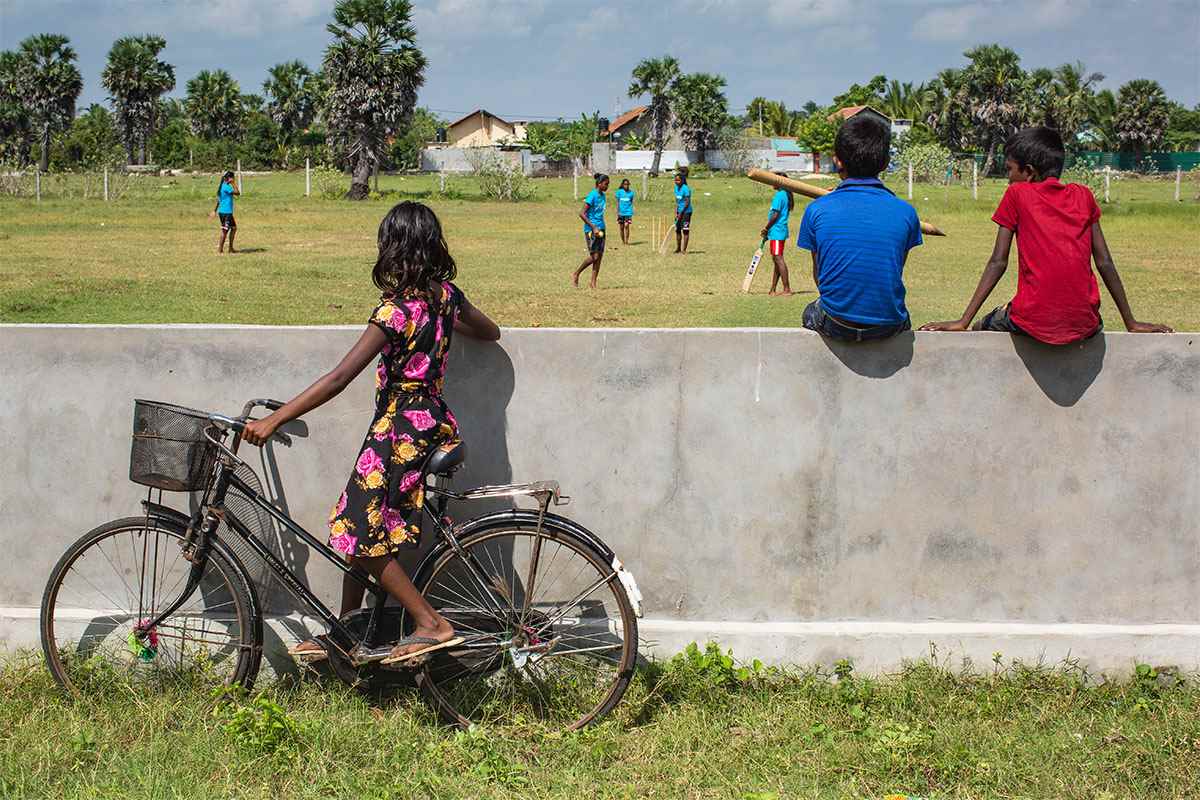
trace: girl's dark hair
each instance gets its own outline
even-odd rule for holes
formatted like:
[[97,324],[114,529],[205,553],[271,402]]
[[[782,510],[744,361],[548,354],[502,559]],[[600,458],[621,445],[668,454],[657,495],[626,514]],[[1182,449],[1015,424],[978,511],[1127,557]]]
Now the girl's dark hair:
[[682,185],[687,185],[688,172],[686,168],[681,167],[677,170],[676,177],[680,178]]
[[[786,190],[788,199],[788,207],[789,215],[794,209],[794,196],[792,191],[784,189]],[[782,171],[777,171],[775,174],[781,177],[787,177],[786,173]]]
[[372,274],[374,284],[385,294],[401,296],[416,294],[437,305],[441,293],[433,290],[436,284],[456,278],[456,264],[448,249],[439,220],[430,208],[420,203],[405,200],[393,207],[381,221],[378,232],[378,256]]
[[630,183],[630,179],[626,178],[621,181],[621,186],[623,186]]
[[597,186],[602,182],[608,179],[610,177],[603,173],[598,172],[593,174],[594,181]]
[[220,195],[220,189],[226,180],[235,176],[235,173],[232,171],[226,171],[222,176],[218,183],[217,194],[218,198]]

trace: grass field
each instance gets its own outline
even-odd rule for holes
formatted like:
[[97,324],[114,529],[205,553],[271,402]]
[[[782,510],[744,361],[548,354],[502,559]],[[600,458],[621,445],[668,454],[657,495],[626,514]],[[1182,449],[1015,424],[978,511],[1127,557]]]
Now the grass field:
[[[369,279],[378,222],[392,202],[423,199],[439,212],[460,267],[460,284],[475,303],[509,326],[797,326],[802,305],[814,297],[808,253],[788,248],[795,298],[768,298],[769,258],[762,264],[752,295],[742,296],[739,287],[766,213],[770,190],[740,177],[721,175],[693,180],[696,212],[689,256],[657,256],[648,240],[650,217],[671,217],[670,183],[666,177],[652,182],[651,198],[639,198],[631,248],[618,246],[614,212],[610,209],[610,244],[597,293],[570,287],[570,274],[585,253],[570,179],[538,179],[535,199],[519,204],[485,202],[468,176],[448,180],[448,198],[436,194],[436,176],[383,176],[380,198],[360,203],[303,197],[303,173],[245,177],[245,192],[237,207],[241,255],[215,256],[216,224],[207,218],[217,180],[213,177],[140,178],[138,191],[119,201],[1,199],[0,204],[0,322],[212,322],[308,324],[364,322],[376,296]],[[1174,203],[1172,181],[1126,179],[1113,184],[1113,203],[1104,206],[1104,228],[1138,317],[1184,330],[1200,330],[1200,207],[1194,186],[1185,187],[1185,202]],[[958,316],[973,290],[995,237],[990,215],[1005,187],[1002,181],[986,181],[976,202],[966,187],[917,185],[914,201],[921,215],[945,229],[948,238],[928,238],[911,256],[905,273],[914,324]],[[1006,302],[1015,286],[1016,257],[990,304]],[[1123,329],[1112,303],[1102,289],[1107,328]],[[805,202],[799,197],[793,237]],[[641,176],[630,176],[640,194]],[[581,195],[591,182],[580,178]]]
[[390,697],[367,697],[312,681],[223,704],[179,690],[134,695],[116,688],[101,699],[65,700],[33,657],[0,665],[0,796],[7,798],[395,798],[733,798],[755,800],[912,797],[961,799],[1050,798],[1057,800],[1185,800],[1200,786],[1200,687],[1145,669],[1137,678],[1098,684],[1070,665],[1053,669],[1010,665],[977,674],[916,663],[898,675],[876,680],[857,677],[843,666],[841,679],[818,673],[743,672],[702,651],[642,670],[616,713],[594,730],[561,735],[533,724],[455,732],[439,725],[416,693],[404,690]]

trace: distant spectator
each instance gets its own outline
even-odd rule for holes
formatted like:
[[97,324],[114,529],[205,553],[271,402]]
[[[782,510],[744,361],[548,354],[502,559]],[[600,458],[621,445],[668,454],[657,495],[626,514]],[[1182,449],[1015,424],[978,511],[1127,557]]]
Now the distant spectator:
[[992,219],[999,227],[994,248],[974,294],[960,320],[928,323],[920,329],[934,331],[965,331],[1006,270],[1014,235],[1018,245],[1018,281],[1016,294],[1010,303],[994,309],[975,324],[974,330],[1000,331],[1031,337],[1049,344],[1067,344],[1094,336],[1102,330],[1099,289],[1091,266],[1092,258],[1129,332],[1172,332],[1166,325],[1139,322],[1135,319],[1100,226],[1100,210],[1089,188],[1074,184],[1063,184],[1059,179],[1066,158],[1060,133],[1046,127],[1030,127],[1015,133],[1005,145],[1006,167],[1010,183]]
[[573,277],[573,285],[578,289],[580,274],[590,266],[592,270],[589,288],[596,289],[598,276],[605,249],[605,225],[606,193],[610,182],[609,177],[601,173],[594,173],[595,188],[586,197],[579,215],[584,224],[584,233],[588,256],[575,271]]
[[809,203],[801,222],[797,246],[812,252],[813,276],[820,296],[803,311],[803,325],[828,337],[856,341],[888,338],[912,328],[906,305],[902,273],[909,251],[923,242],[918,217],[912,206],[894,196],[877,177],[888,165],[891,134],[887,126],[867,115],[857,115],[844,122],[836,135],[834,160],[842,181],[834,191]]
[[634,205],[635,193],[631,188],[629,179],[623,179],[618,189],[614,192],[618,205],[617,211],[618,215],[617,219],[622,243],[628,247],[629,241],[631,225],[634,214]]
[[[790,287],[788,270],[784,256],[784,251],[789,234],[788,220],[794,207],[794,197],[791,191],[780,188],[774,194],[769,212],[767,224],[761,231],[761,236],[769,241],[769,250],[774,262],[774,268],[769,296],[789,296],[793,294]],[[783,287],[782,291],[776,291],[781,280]],[[785,177],[785,173],[779,172],[778,175]]]

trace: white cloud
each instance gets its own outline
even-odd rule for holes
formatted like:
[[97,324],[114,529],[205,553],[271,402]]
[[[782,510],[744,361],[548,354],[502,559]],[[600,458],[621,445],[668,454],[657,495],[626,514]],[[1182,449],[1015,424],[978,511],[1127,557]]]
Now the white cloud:
[[611,30],[615,30],[620,26],[621,16],[612,6],[601,6],[592,9],[585,18],[576,23],[574,27],[577,35],[581,37],[595,36]]
[[1031,33],[1042,35],[1067,28],[1085,15],[1091,5],[1091,0],[1009,0],[1005,2],[978,2],[941,7],[925,12],[912,25],[912,37],[925,41],[960,42],[980,41]]
[[519,38],[529,36],[544,16],[547,4],[546,0],[434,0],[430,3],[417,6],[414,11],[414,17],[420,36],[438,40],[472,38],[483,35]]

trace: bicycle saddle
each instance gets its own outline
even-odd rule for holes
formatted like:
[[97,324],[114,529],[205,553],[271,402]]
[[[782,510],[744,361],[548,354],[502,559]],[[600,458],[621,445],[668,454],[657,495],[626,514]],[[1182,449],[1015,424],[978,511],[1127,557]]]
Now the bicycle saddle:
[[448,477],[465,463],[466,453],[466,446],[464,442],[459,442],[448,449],[439,446],[430,457],[426,465],[426,473],[444,477]]

